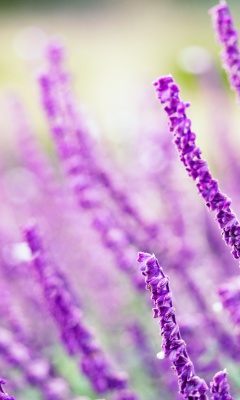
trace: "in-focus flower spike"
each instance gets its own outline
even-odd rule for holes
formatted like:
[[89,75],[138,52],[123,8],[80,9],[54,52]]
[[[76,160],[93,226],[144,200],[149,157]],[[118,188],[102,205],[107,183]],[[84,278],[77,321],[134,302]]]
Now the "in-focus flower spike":
[[176,320],[175,311],[172,301],[172,294],[169,288],[169,279],[164,273],[155,256],[147,253],[139,253],[138,261],[140,264],[140,269],[143,275],[145,276],[146,288],[151,291],[155,306],[153,318],[160,318],[161,335],[163,339],[162,348],[165,356],[173,362],[174,369],[178,377],[179,389],[184,398],[193,400],[197,399],[202,400],[208,399],[205,393],[207,391],[208,387],[205,381],[197,376],[195,373],[193,364],[187,352],[186,344],[181,337],[180,330]]
[[0,379],[0,400],[14,400],[14,398],[9,396],[3,389],[2,385],[6,383],[5,382],[3,379]]
[[191,122],[186,115],[186,108],[189,107],[189,103],[185,103],[179,99],[179,88],[170,75],[159,78],[154,84],[159,98],[162,104],[167,104],[164,108],[169,118],[169,129],[173,134],[175,143],[180,155],[180,159],[184,165],[188,173],[193,179],[197,181],[197,187],[201,196],[205,199],[206,204],[210,211],[217,211],[216,219],[222,231],[223,241],[232,248],[232,253],[235,259],[240,258],[240,225],[235,215],[230,207],[232,201],[227,196],[220,191],[217,181],[213,179],[206,161],[201,158],[201,150],[197,147],[195,142],[196,136],[191,129]]
[[232,18],[227,3],[223,0],[221,0],[219,4],[212,8],[209,12],[212,18],[213,26],[217,36],[218,41],[222,46],[222,50],[221,54],[223,66],[227,73],[232,88],[236,93],[240,102],[240,54],[238,44],[238,33],[234,26]]
[[62,272],[60,273],[54,264],[50,261],[42,243],[42,239],[40,234],[36,225],[30,225],[24,229],[25,238],[31,250],[33,258],[33,264],[38,275],[49,310],[58,327],[63,343],[70,355],[81,356],[81,370],[89,380],[97,393],[106,393],[113,390],[121,392],[127,388],[127,378],[125,373],[117,373],[109,359],[105,354],[89,329],[83,322],[82,311],[77,303],[76,298],[72,292],[70,286]]
[[227,374],[226,369],[224,370],[219,372],[214,375],[213,380],[210,384],[210,390],[213,395],[210,400],[233,400],[229,393],[229,385],[227,381]]

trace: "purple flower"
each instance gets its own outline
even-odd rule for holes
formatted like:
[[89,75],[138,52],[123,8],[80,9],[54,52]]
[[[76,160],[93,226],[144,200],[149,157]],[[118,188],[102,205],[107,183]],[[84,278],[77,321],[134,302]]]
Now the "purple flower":
[[224,371],[217,372],[213,378],[213,380],[210,384],[210,390],[213,395],[211,398],[213,400],[233,400],[229,393],[229,387],[226,376],[227,374],[225,369]]
[[118,396],[114,397],[114,400],[137,400],[137,398],[135,394],[127,390],[123,390],[123,391],[116,395]]
[[20,369],[23,374],[26,381],[40,390],[43,396],[44,400],[63,400],[67,397],[70,398],[70,389],[66,380],[56,376],[54,368],[48,361],[48,360],[36,353],[36,350],[32,351],[31,347],[23,344],[17,340],[14,334],[7,330],[0,328],[0,349],[1,357],[5,359],[9,364],[16,368]]
[[175,311],[172,301],[172,294],[169,288],[169,278],[164,273],[155,256],[147,253],[139,253],[138,261],[141,265],[140,269],[143,275],[145,276],[146,288],[150,290],[152,294],[151,298],[154,300],[155,308],[153,309],[154,313],[154,318],[160,318],[160,322],[161,334],[163,339],[162,348],[165,356],[169,358],[173,363],[174,369],[177,373],[180,392],[184,397],[186,399],[199,399],[203,400],[208,398],[205,393],[208,388],[206,382],[195,375],[194,367],[188,355],[186,348],[186,344],[181,337],[179,327],[176,320]]
[[91,383],[97,393],[105,393],[112,390],[122,391],[127,385],[127,379],[125,374],[115,372],[114,368],[89,329],[85,324],[83,320],[82,312],[71,289],[64,275],[59,273],[58,270],[49,259],[42,243],[41,237],[36,226],[30,226],[25,229],[25,238],[32,252],[35,269],[39,275],[40,281],[49,310],[58,327],[63,343],[71,355],[81,356],[81,369]]
[[14,400],[14,398],[9,396],[3,389],[2,385],[6,383],[5,382],[3,379],[0,379],[0,400]]
[[218,291],[219,297],[220,295],[221,302],[225,310],[227,310],[234,325],[235,325],[238,337],[239,339],[240,325],[240,280],[235,278],[232,279],[232,280],[227,283],[224,284],[219,287]]
[[10,109],[14,116],[14,131],[18,145],[21,159],[24,165],[36,176],[41,187],[46,193],[50,195],[59,197],[61,190],[56,177],[55,172],[51,164],[46,155],[34,136],[34,134],[31,130],[24,108],[20,101],[16,98],[11,98]]
[[85,211],[91,211],[89,217],[94,228],[98,232],[105,247],[109,248],[115,259],[117,266],[128,274],[136,287],[139,291],[143,290],[143,285],[133,266],[136,249],[132,249],[128,234],[125,230],[116,212],[105,206],[104,203],[105,196],[94,177],[96,170],[96,162],[91,150],[86,142],[85,133],[81,128],[80,116],[76,107],[74,98],[71,98],[71,89],[62,82],[61,77],[63,73],[59,65],[51,62],[48,72],[42,75],[39,80],[42,94],[42,100],[45,111],[48,118],[53,138],[63,165],[68,183],[78,206]]
[[238,97],[240,100],[240,55],[238,45],[238,35],[237,31],[234,27],[232,18],[228,7],[225,1],[221,0],[219,4],[212,8],[210,11],[214,28],[219,42],[222,46],[222,50],[221,54],[222,58],[223,66],[227,72],[232,89],[236,91]]
[[161,103],[166,105],[164,108],[169,118],[169,129],[173,134],[175,143],[180,155],[180,159],[184,165],[188,173],[193,179],[197,181],[197,185],[199,192],[206,202],[206,204],[210,211],[217,210],[216,219],[222,231],[223,241],[232,248],[232,253],[235,259],[240,258],[240,225],[230,207],[231,201],[227,196],[220,191],[217,181],[213,179],[206,161],[201,158],[201,151],[195,144],[196,135],[191,131],[191,122],[186,115],[186,108],[190,105],[180,100],[179,95],[179,89],[171,76],[164,76],[153,83],[156,87],[157,93]]
[[[64,49],[62,45],[55,40],[49,42],[47,49],[47,61],[49,70],[44,79],[49,78],[49,98],[51,98],[51,88],[54,84],[55,89],[61,97],[61,102],[53,94],[52,101],[42,103],[50,105],[50,103],[55,111],[55,117],[61,118],[64,117],[67,122],[67,135],[77,138],[76,148],[78,152],[79,160],[82,159],[83,164],[85,163],[84,169],[85,174],[90,174],[91,178],[95,185],[100,183],[111,199],[114,200],[117,207],[122,213],[131,217],[137,224],[139,228],[144,230],[150,237],[157,235],[158,229],[157,225],[149,225],[139,211],[136,206],[132,201],[127,188],[122,189],[118,186],[112,170],[105,167],[101,156],[91,138],[91,132],[86,120],[80,111],[80,107],[78,106],[73,93],[68,75],[65,71],[63,63],[64,59]],[[47,115],[51,117],[51,113],[47,107]],[[43,101],[44,99],[44,85],[42,84]],[[46,90],[47,86],[45,86],[45,100],[47,100],[47,95]]]

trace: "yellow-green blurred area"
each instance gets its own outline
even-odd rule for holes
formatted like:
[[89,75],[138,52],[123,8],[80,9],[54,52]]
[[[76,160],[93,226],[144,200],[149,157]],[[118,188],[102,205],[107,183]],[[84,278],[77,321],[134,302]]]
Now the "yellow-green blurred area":
[[[37,74],[41,69],[42,62],[41,50],[48,37],[55,36],[61,37],[67,48],[69,68],[72,72],[78,97],[89,109],[100,129],[101,133],[114,141],[118,136],[131,134],[131,118],[142,118],[135,113],[141,99],[145,98],[144,107],[148,107],[148,96],[156,97],[151,82],[161,75],[171,73],[181,87],[183,99],[192,103],[190,114],[194,119],[198,131],[209,133],[205,98],[196,76],[187,71],[184,51],[191,46],[196,46],[204,49],[212,62],[226,93],[231,99],[234,114],[238,112],[235,99],[227,85],[225,74],[221,71],[218,46],[215,39],[208,10],[215,5],[216,1],[190,0],[124,0],[108,0],[22,1],[2,1],[0,3],[1,10],[0,21],[0,88],[2,93],[8,89],[18,91],[26,103],[29,111],[29,117],[35,119],[38,130],[43,130],[43,118],[40,112],[40,104],[36,78]],[[240,3],[236,1],[228,1],[236,25],[240,27]],[[195,64],[201,63],[202,53],[190,56],[195,59]]]

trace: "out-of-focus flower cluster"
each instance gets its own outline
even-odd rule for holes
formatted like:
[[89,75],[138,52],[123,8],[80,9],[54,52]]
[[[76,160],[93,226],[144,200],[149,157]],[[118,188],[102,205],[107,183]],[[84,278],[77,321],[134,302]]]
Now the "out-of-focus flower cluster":
[[[179,163],[162,111],[147,93],[144,107],[132,105],[132,116],[142,122],[130,143],[123,163],[119,164],[107,144],[96,140],[92,132],[91,117],[83,109],[75,96],[64,47],[58,40],[51,39],[43,56],[44,66],[38,78],[40,104],[47,122],[51,155],[47,152],[32,130],[30,116],[16,95],[8,100],[9,128],[14,135],[14,143],[6,162],[2,162],[0,172],[1,201],[0,212],[0,313],[2,323],[0,329],[0,360],[1,370],[0,399],[13,399],[3,389],[3,383],[7,380],[7,391],[17,399],[71,400],[134,400],[175,399],[204,400],[209,398],[227,400],[236,399],[240,388],[239,371],[240,354],[239,350],[240,292],[235,259],[240,257],[240,227],[229,198],[220,191],[221,184],[235,200],[239,200],[238,182],[239,172],[238,152],[227,137],[231,124],[219,127],[211,98],[223,105],[225,93],[218,79],[211,79],[214,72],[210,59],[203,69],[194,69],[206,95],[210,93],[209,112],[218,148],[220,184],[214,179],[206,160],[202,159],[186,110],[189,105],[180,99],[178,87],[171,76],[163,77],[155,81],[158,96],[167,114],[169,126],[182,162],[210,211],[216,211],[223,238],[211,215],[206,212],[199,196]],[[224,63],[233,89],[239,94],[238,80],[240,60],[236,32],[227,4],[223,2],[211,11],[217,36],[223,48]],[[146,289],[150,291],[154,306],[154,318],[159,319],[161,342],[150,314],[151,304]],[[233,258],[224,242],[232,248]],[[140,270],[136,260],[139,251]],[[171,277],[171,291],[167,274]]]

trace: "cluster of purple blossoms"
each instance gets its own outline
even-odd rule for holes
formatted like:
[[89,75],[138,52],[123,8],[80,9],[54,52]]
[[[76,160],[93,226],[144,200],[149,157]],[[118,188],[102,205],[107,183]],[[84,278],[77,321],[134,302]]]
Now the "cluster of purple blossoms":
[[217,373],[214,377],[212,382],[211,383],[210,388],[212,395],[213,393],[212,400],[224,399],[225,400],[233,400],[229,393],[229,386],[226,377],[226,372],[225,370]]
[[160,78],[154,82],[158,97],[162,104],[166,104],[164,108],[169,118],[169,130],[173,133],[174,141],[179,152],[181,161],[184,165],[188,173],[193,179],[197,181],[197,187],[201,196],[203,197],[210,211],[217,211],[216,219],[222,231],[223,238],[226,244],[232,247],[232,253],[235,259],[240,259],[240,225],[230,206],[232,201],[224,194],[220,191],[218,183],[211,175],[207,162],[201,158],[201,151],[195,144],[196,136],[191,129],[191,121],[186,114],[186,109],[190,104],[183,102],[179,97],[179,88],[176,84],[171,76],[168,76]]
[[[231,200],[221,192],[217,181],[213,179],[206,161],[202,159],[200,149],[195,145],[196,137],[191,128],[191,121],[186,114],[186,110],[189,104],[182,101],[179,97],[179,88],[170,75],[159,78],[154,82],[159,100],[163,105],[168,117],[169,131],[173,133],[174,142],[180,155],[180,159],[187,171],[189,176],[196,180],[199,193],[204,199],[210,211],[217,211],[216,219],[222,231],[224,242],[231,247],[234,258],[240,259],[240,225],[231,208]],[[144,265],[140,268],[145,278],[147,287],[152,293],[152,298],[155,304],[154,318],[160,317],[161,334],[163,338],[163,351],[166,357],[171,357],[179,380],[180,392],[184,394],[185,398],[200,398],[206,394],[207,386],[203,389],[199,382],[199,378],[195,376],[194,369],[186,351],[186,344],[182,340],[172,304],[172,295],[169,289],[168,279],[164,274],[155,256],[145,253],[140,253],[138,261]],[[214,26],[219,41],[223,47],[223,64],[227,72],[233,89],[239,94],[239,64],[238,35],[234,27],[227,4],[223,1],[211,10]],[[239,292],[235,284],[222,286],[219,291],[224,308],[230,309],[230,313],[237,324],[239,312]],[[226,370],[217,373],[210,385],[210,390],[213,395],[211,399],[232,399],[229,393],[229,386],[226,379]],[[191,372],[185,376],[185,383],[182,377],[182,370],[178,368],[178,359],[184,352],[186,365]],[[183,388],[190,384],[192,375],[196,381],[196,391],[192,395],[188,392],[184,393]],[[200,387],[200,393],[196,392]]]
[[236,329],[236,333],[239,339],[240,329],[240,283],[239,279],[232,279],[231,281],[221,285],[218,289],[218,293],[223,307],[227,312],[229,315],[232,322]]
[[[7,195],[15,178],[10,176],[8,190],[3,191],[3,202],[7,211],[14,216],[6,229],[0,226],[0,304],[0,366],[3,372],[9,371],[9,387],[25,398],[24,388],[34,388],[43,400],[92,400],[101,395],[106,396],[105,400],[152,400],[157,398],[167,400],[183,398],[190,400],[232,400],[224,362],[237,376],[240,357],[234,331],[223,323],[220,303],[213,300],[215,290],[220,296],[222,305],[238,328],[240,319],[240,290],[233,277],[230,284],[224,283],[230,274],[221,260],[221,250],[215,240],[202,240],[204,228],[207,237],[215,235],[196,204],[191,207],[196,218],[194,223],[189,223],[189,204],[185,204],[184,188],[180,190],[181,181],[168,137],[159,140],[159,133],[165,134],[165,128],[154,126],[154,150],[161,155],[160,168],[155,170],[156,160],[149,154],[149,166],[140,172],[135,165],[136,176],[144,175],[134,194],[133,178],[118,186],[116,166],[105,163],[104,151],[94,142],[87,119],[73,93],[70,76],[66,69],[64,47],[53,39],[47,46],[45,56],[46,65],[38,80],[43,108],[58,162],[53,163],[38,144],[32,133],[20,101],[11,99],[10,107],[16,119],[17,157],[23,171],[23,191],[29,189],[28,197],[8,204]],[[233,257],[240,260],[240,225],[231,207],[231,201],[220,189],[198,147],[186,110],[190,105],[180,100],[178,87],[169,74],[154,82],[159,100],[163,104],[180,158],[191,178],[196,181],[198,190],[210,211],[214,211],[225,243],[231,247]],[[238,34],[226,3],[222,1],[210,11],[217,37],[223,48],[222,59],[232,87],[240,97]],[[150,306],[144,288],[149,290],[154,303],[153,317],[159,320],[162,350],[154,359],[155,344],[150,320],[147,324],[145,314]],[[155,203],[161,203],[154,219],[149,216],[145,207],[134,200],[143,195],[142,185],[150,182]],[[96,325],[108,333],[107,349],[100,345],[102,334],[92,330],[88,321],[88,312],[90,319],[96,317]],[[168,278],[159,262],[159,258],[177,281],[176,292],[171,292]],[[0,400],[15,400],[2,390],[5,381],[0,379]],[[182,311],[177,318],[173,300],[174,295],[179,296],[179,307]],[[136,265],[135,255],[141,247],[144,252],[139,252],[140,274]],[[5,188],[7,179],[0,170],[0,185]],[[118,372],[124,364],[129,371],[130,383],[126,373]],[[176,383],[169,367],[169,360],[177,378]],[[148,131],[146,141],[152,141],[152,136]],[[80,381],[87,388],[76,387]],[[219,272],[212,271],[218,262]],[[237,392],[234,386],[231,391],[235,397]],[[35,219],[37,224],[24,222]],[[20,226],[25,226],[22,237]],[[224,284],[215,285],[223,278]],[[145,379],[150,383],[145,389]],[[134,345],[130,344],[129,335]]]
[[169,288],[169,278],[165,275],[156,258],[156,257],[146,253],[139,253],[138,261],[141,265],[140,269],[145,278],[146,286],[152,293],[151,297],[155,304],[154,313],[154,318],[160,318],[160,322],[161,334],[163,338],[162,348],[165,356],[171,360],[178,377],[180,393],[182,393],[185,399],[196,398],[203,400],[207,399],[205,392],[207,391],[208,387],[205,381],[197,376],[196,376],[192,362],[188,355],[186,348],[186,344],[181,336],[179,327],[176,320],[175,310],[172,301],[172,294]]
[[103,351],[91,332],[83,321],[82,312],[63,274],[58,271],[57,267],[50,262],[42,243],[41,237],[36,226],[31,226],[25,229],[25,237],[32,253],[35,268],[37,272],[49,310],[57,325],[63,342],[70,355],[82,356],[81,365],[82,371],[90,381],[94,389],[98,393],[106,393],[113,390],[120,391],[117,400],[137,400],[137,396],[133,394],[130,390],[126,391],[127,383],[125,374],[121,374],[114,372],[113,366],[105,355]]
[[232,18],[228,7],[226,2],[222,0],[219,5],[216,6],[210,10],[216,35],[219,42],[222,46],[222,54],[221,52],[223,66],[227,72],[232,89],[236,91],[239,100],[240,97],[240,55],[238,45],[238,32],[234,27]]
[[[180,393],[183,394],[184,399],[195,400],[204,400],[208,399],[207,393],[208,387],[205,381],[197,376],[195,373],[193,364],[188,354],[185,341],[182,339],[179,326],[176,319],[176,315],[172,300],[172,294],[169,287],[169,278],[165,275],[163,270],[155,256],[147,253],[139,253],[138,261],[140,264],[140,270],[145,278],[146,287],[151,293],[151,297],[154,302],[155,308],[153,309],[154,313],[153,318],[160,318],[160,332],[163,339],[162,346],[164,355],[172,361],[174,370],[178,378]],[[210,384],[210,390],[213,395],[210,399],[215,400],[219,399],[226,400],[233,400],[229,393],[229,386],[226,377],[226,371],[219,371],[213,378],[213,380]]]
[[5,382],[4,380],[0,380],[0,399],[3,400],[14,400],[14,398],[9,396],[5,391],[4,391],[2,386]]

